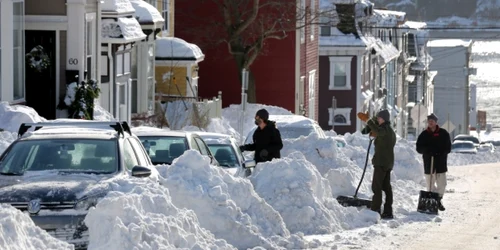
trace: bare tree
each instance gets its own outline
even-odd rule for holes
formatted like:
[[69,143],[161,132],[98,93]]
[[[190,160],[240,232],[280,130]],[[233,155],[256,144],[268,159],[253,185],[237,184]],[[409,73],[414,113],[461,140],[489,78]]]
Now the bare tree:
[[[191,19],[187,26],[192,27],[188,32],[193,34],[197,43],[202,47],[226,45],[229,53],[235,59],[241,85],[241,72],[244,68],[249,71],[248,102],[256,102],[256,96],[255,81],[250,67],[259,56],[266,53],[266,43],[270,40],[283,40],[293,31],[317,24],[325,24],[330,19],[320,19],[320,17],[332,17],[335,13],[333,4],[320,6],[316,3],[314,10],[311,10],[310,5],[301,6],[300,0],[176,0],[179,1],[189,1],[190,8],[179,10],[181,15],[187,15],[186,19]],[[195,15],[200,12],[199,8],[212,9],[211,13],[204,11],[202,18]],[[311,0],[304,1],[309,4]]]

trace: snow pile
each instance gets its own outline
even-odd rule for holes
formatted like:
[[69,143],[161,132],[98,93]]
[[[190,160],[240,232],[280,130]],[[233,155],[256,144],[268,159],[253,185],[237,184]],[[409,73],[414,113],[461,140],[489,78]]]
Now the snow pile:
[[0,128],[7,131],[17,132],[21,124],[24,123],[43,122],[47,120],[39,115],[33,108],[27,106],[21,105],[11,105],[7,102],[0,102]]
[[23,213],[19,210],[7,205],[0,204],[0,249],[7,250],[14,250],[21,249],[26,250],[49,249],[57,250],[62,249],[74,249],[74,246],[54,238],[45,231],[35,225],[28,215]]
[[[143,23],[148,24],[151,22],[164,22],[164,20],[162,16],[159,11],[155,7],[148,3],[144,1],[140,0],[129,0],[135,10],[135,15],[139,22],[139,23]],[[165,7],[169,9],[169,6]]]
[[457,166],[488,163],[493,163],[500,162],[500,152],[496,151],[497,152],[479,152],[476,154],[468,154],[452,153],[448,155],[448,166]]
[[7,149],[9,145],[17,139],[17,133],[13,132],[6,131],[2,131],[1,133],[0,131],[0,154]]
[[194,61],[204,58],[204,55],[200,48],[196,44],[189,43],[182,39],[174,37],[158,37],[156,40],[156,57],[161,58],[188,58]]
[[270,115],[293,115],[293,113],[283,108],[275,106],[271,106],[259,104],[254,104],[248,103],[246,107],[245,115],[243,120],[244,124],[243,132],[242,135],[240,130],[239,132],[242,110],[241,105],[231,105],[223,110],[222,113],[223,119],[229,122],[229,125],[236,130],[244,137],[255,127],[254,120],[256,112],[261,109],[266,109]]
[[97,121],[117,121],[113,116],[112,114],[111,114],[101,106],[97,103],[95,103],[93,113],[93,119]]
[[376,213],[370,213],[365,209],[360,212],[356,209],[352,208],[344,208],[334,199],[327,179],[323,178],[316,168],[299,152],[295,152],[282,159],[276,160],[271,162],[260,164],[251,175],[250,179],[257,193],[261,196],[275,209],[281,214],[290,232],[295,233],[301,232],[305,234],[327,234],[339,231],[352,226],[370,225],[377,221],[378,218]]
[[173,202],[176,206],[191,209],[197,214],[201,226],[211,231],[216,237],[224,239],[239,249],[244,249],[257,246],[268,248],[284,247],[289,248],[300,248],[307,247],[301,237],[289,233],[280,214],[276,211],[260,197],[256,193],[251,183],[247,179],[233,177],[230,173],[219,167],[210,166],[208,158],[201,156],[197,151],[191,150],[185,153],[170,165],[158,167],[161,174],[165,179],[161,182],[170,190]]
[[101,5],[102,10],[105,12],[116,12],[121,13],[134,12],[135,10],[129,0],[104,0],[102,4]]
[[235,249],[223,240],[217,239],[208,231],[200,226],[196,215],[190,210],[180,209],[173,205],[170,195],[168,190],[160,185],[147,180],[136,179],[132,180],[121,179],[112,184],[114,190],[98,203],[96,207],[90,210],[85,220],[86,224],[89,228],[90,238],[89,249],[101,250],[114,249],[176,249],[180,248],[191,249]]

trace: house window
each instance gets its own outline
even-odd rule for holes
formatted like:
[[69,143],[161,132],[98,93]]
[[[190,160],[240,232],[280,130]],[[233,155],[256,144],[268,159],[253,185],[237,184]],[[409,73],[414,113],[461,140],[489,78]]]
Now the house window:
[[169,21],[170,11],[169,12],[170,4],[170,0],[163,0],[161,1],[162,5],[162,16],[164,20],[164,31],[168,37],[169,34],[170,36],[170,28],[169,30],[170,25]]
[[331,29],[330,18],[328,17],[320,17],[319,19],[320,25],[319,29],[320,35],[321,36],[331,36]]
[[25,67],[24,34],[24,1],[14,1],[13,4],[13,80],[13,84],[14,100],[18,100],[25,97],[24,79],[25,73]]
[[308,83],[309,83],[308,93],[309,97],[308,104],[308,117],[314,120],[315,118],[315,106],[316,108],[315,101],[315,96],[316,84],[315,80],[316,76],[316,70],[313,70],[309,72],[309,79]]
[[300,18],[299,22],[300,32],[300,37],[301,43],[304,43],[305,41],[305,23],[306,14],[305,10],[306,6],[305,0],[300,0],[300,8],[299,12],[300,14],[299,18]]
[[333,126],[331,125],[338,126],[350,126],[351,124],[350,116],[351,114],[352,108],[338,108],[334,110],[333,108],[329,108],[329,120],[328,125]]
[[131,69],[131,54],[129,51],[125,52],[121,51],[123,52],[118,51],[116,55],[116,75],[119,76],[126,74],[129,74]]
[[352,57],[329,57],[330,63],[330,77],[329,90],[351,90],[351,65]]
[[310,29],[311,33],[310,36],[310,40],[312,41],[314,40],[316,25],[313,23],[316,23],[317,14],[316,11],[315,0],[311,0],[310,3],[310,11],[311,25]]

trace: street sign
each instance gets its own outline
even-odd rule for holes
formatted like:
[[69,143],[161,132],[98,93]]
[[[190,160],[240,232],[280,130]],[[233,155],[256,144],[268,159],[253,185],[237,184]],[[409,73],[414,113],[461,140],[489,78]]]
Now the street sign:
[[454,124],[450,121],[449,120],[445,122],[441,127],[445,129],[450,133],[456,128]]

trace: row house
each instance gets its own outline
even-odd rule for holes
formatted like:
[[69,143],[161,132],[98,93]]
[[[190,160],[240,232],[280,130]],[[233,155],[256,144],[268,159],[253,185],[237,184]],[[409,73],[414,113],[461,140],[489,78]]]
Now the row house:
[[[406,111],[404,120],[406,123],[403,128],[403,137],[414,138],[418,134],[421,129],[426,127],[426,115],[433,112],[434,90],[433,78],[437,75],[437,71],[430,71],[429,68],[432,58],[428,52],[427,43],[429,40],[429,34],[426,23],[422,22],[407,21],[402,25],[402,29],[406,42],[407,50],[407,57],[411,59],[409,70],[405,75],[405,79],[403,87],[403,91],[406,99],[402,104]],[[412,112],[413,108],[418,108],[418,112]]]
[[[388,74],[391,78],[390,82],[394,82],[395,62],[400,54],[398,50],[382,32],[380,36],[373,36],[374,30],[371,17],[374,15],[373,4],[367,1],[351,0],[353,1],[334,1],[338,18],[336,26],[322,26],[320,30],[320,76],[319,80],[320,90],[320,113],[318,121],[321,127],[326,130],[334,129],[338,134],[351,133],[360,129],[364,125],[356,117],[356,112],[368,112],[373,114],[383,107],[388,92],[383,90],[387,83]],[[392,68],[387,75],[388,65]]]
[[[305,25],[301,19],[297,24],[299,29],[285,32],[286,36],[284,39],[269,39],[265,41],[265,53],[260,54],[250,67],[251,76],[255,83],[256,103],[279,106],[298,114],[305,115],[313,119],[317,120],[319,116],[318,55],[318,28],[317,24]],[[199,84],[197,91],[200,97],[208,98],[218,95],[218,90],[224,90],[224,106],[241,103],[241,88],[240,81],[241,75],[233,55],[230,54],[226,43],[214,44],[207,44],[196,30],[204,29],[216,31],[211,23],[215,21],[219,23],[223,16],[213,16],[219,6],[213,1],[202,1],[194,5],[189,1],[176,1],[175,23],[176,37],[199,45],[204,55],[204,60],[200,64],[198,75],[205,84]],[[295,6],[296,14],[309,18],[311,13],[316,13],[319,6],[319,0],[299,0]],[[259,15],[266,15],[264,7],[259,10]]]
[[3,36],[0,40],[1,69],[0,100],[12,103],[21,103],[32,107],[42,116],[48,119],[67,117],[67,111],[56,108],[64,101],[67,86],[72,83],[93,79],[98,80],[101,91],[99,101],[102,106],[120,120],[130,120],[130,113],[147,111],[151,105],[153,84],[151,80],[154,76],[155,38],[157,33],[164,28],[164,20],[161,13],[155,8],[142,0],[51,0],[49,5],[44,1],[30,0],[2,1],[0,7],[2,15],[0,22],[2,32],[14,34],[14,36]]

